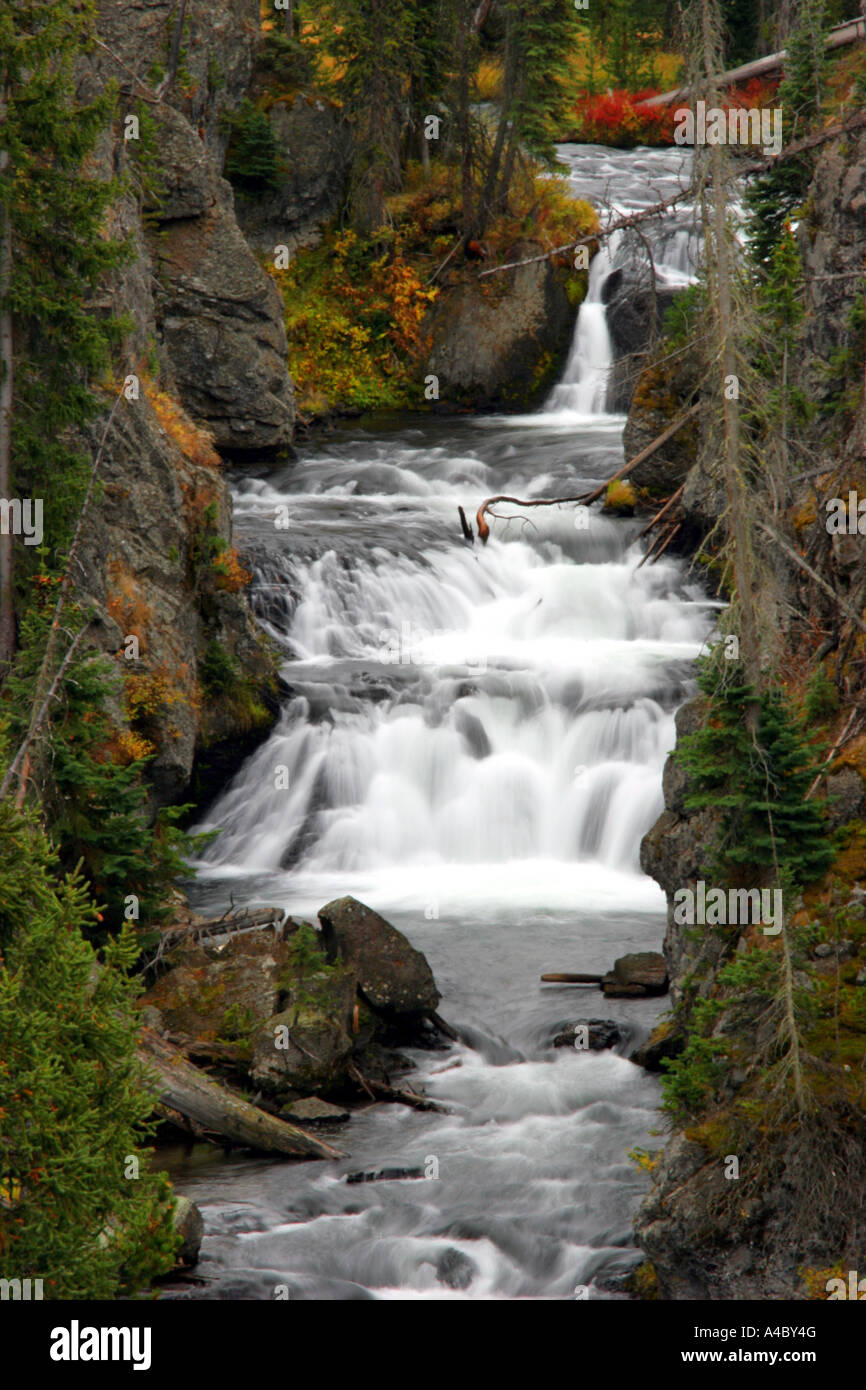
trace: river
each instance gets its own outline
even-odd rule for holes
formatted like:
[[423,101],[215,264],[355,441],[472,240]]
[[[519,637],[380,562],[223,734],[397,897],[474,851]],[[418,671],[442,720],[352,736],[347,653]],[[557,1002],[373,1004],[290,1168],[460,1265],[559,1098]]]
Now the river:
[[[604,280],[629,249],[619,235],[595,258],[564,376],[542,409],[529,416],[399,418],[347,424],[301,447],[296,462],[235,478],[235,539],[256,560],[252,596],[256,614],[285,651],[288,694],[278,725],[208,812],[206,827],[222,830],[199,867],[192,900],[199,909],[264,901],[308,917],[335,895],[352,894],[386,916],[428,957],[443,997],[439,1011],[475,1045],[413,1054],[413,1081],[448,1108],[444,1115],[371,1104],[327,1137],[351,1153],[340,1163],[279,1163],[196,1148],[170,1165],[177,1187],[200,1204],[206,1221],[198,1297],[336,1299],[490,1299],[616,1297],[615,1280],[637,1261],[630,1221],[648,1180],[627,1151],[662,1143],[658,1082],[617,1052],[585,1053],[549,1046],[558,1024],[594,1016],[626,1024],[633,1044],[645,1036],[666,1001],[605,1001],[597,991],[539,984],[544,970],[604,971],[624,951],[660,949],[664,931],[664,894],[638,867],[639,841],[662,808],[661,769],[674,740],[674,711],[690,691],[694,659],[712,626],[713,606],[675,558],[640,568],[639,522],[576,514],[573,507],[500,512],[487,547],[461,541],[457,511],[501,492],[526,498],[574,494],[609,475],[621,463],[624,417],[605,412],[611,349],[602,299]],[[668,196],[688,172],[688,152],[560,147],[578,194],[627,212]],[[651,232],[657,275],[671,284],[688,281],[695,242],[686,209]],[[427,1167],[435,1177],[347,1185],[347,1172],[379,1166]],[[274,787],[277,768],[288,768],[288,791]]]

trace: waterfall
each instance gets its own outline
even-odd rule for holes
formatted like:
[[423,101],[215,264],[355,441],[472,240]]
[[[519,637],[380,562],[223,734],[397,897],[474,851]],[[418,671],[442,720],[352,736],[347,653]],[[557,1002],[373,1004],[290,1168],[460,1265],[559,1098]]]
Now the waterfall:
[[611,343],[602,296],[604,283],[613,268],[618,238],[616,233],[603,243],[591,262],[587,294],[580,308],[574,337],[561,382],[555,386],[543,408],[545,414],[555,414],[577,423],[588,417],[604,414],[609,372],[613,360]]
[[[607,1298],[607,1280],[635,1264],[630,1218],[647,1178],[625,1159],[629,1148],[654,1144],[658,1083],[623,1056],[551,1048],[557,1023],[603,1010],[635,1040],[646,1035],[664,1001],[612,999],[537,982],[543,970],[605,971],[625,951],[658,949],[664,932],[664,895],[638,868],[638,844],[662,807],[662,763],[675,742],[674,711],[691,689],[693,662],[711,626],[713,606],[675,558],[642,567],[637,523],[567,506],[515,512],[498,505],[487,547],[462,541],[456,511],[497,493],[531,498],[575,494],[607,477],[621,462],[622,417],[604,414],[604,381],[611,354],[601,293],[620,250],[616,243],[596,257],[565,375],[545,409],[529,416],[348,423],[303,444],[295,461],[235,479],[235,536],[255,574],[250,595],[258,620],[283,652],[284,703],[276,727],[207,812],[202,828],[219,831],[199,865],[192,901],[200,910],[263,901],[309,917],[336,894],[353,894],[387,916],[428,957],[443,996],[442,1012],[474,1045],[412,1055],[417,1083],[449,1109],[445,1116],[363,1105],[336,1141],[352,1151],[345,1164],[277,1164],[239,1160],[175,1172],[177,1186],[204,1206],[209,1297],[270,1299],[278,1282],[295,1298],[573,1298],[579,1285]],[[675,187],[679,155],[620,151],[564,149],[578,192],[601,198],[612,179],[623,207],[655,200]],[[344,1183],[349,1168],[423,1165],[431,1154],[441,1166],[441,1181]],[[684,282],[689,276],[689,230],[672,224],[657,245],[657,262]],[[288,530],[274,523],[288,505]]]

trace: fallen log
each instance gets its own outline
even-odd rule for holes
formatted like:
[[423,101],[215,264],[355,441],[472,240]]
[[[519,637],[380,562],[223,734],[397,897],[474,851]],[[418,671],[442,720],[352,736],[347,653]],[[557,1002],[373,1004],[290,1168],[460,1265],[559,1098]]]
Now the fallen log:
[[349,1075],[373,1098],[400,1103],[419,1110],[447,1113],[444,1107],[434,1101],[410,1091],[400,1090],[363,1075],[353,1063],[348,1068]]
[[597,974],[574,973],[547,973],[540,976],[541,982],[568,983],[593,984],[600,985],[604,976]]
[[[720,73],[717,80],[720,86],[728,87],[783,69],[789,55],[785,49]],[[825,39],[826,49],[829,51],[862,39],[866,36],[866,20],[862,15],[854,20],[844,22],[830,30]],[[691,87],[685,86],[643,100],[640,105],[651,109],[686,99],[691,95]]]
[[235,1092],[217,1082],[189,1061],[183,1054],[150,1028],[143,1028],[140,1041],[139,1057],[158,1078],[156,1091],[158,1105],[178,1113],[188,1121],[194,1133],[218,1138],[230,1144],[253,1149],[261,1153],[320,1159],[336,1159],[344,1156],[341,1151],[288,1123],[269,1115],[247,1102]]

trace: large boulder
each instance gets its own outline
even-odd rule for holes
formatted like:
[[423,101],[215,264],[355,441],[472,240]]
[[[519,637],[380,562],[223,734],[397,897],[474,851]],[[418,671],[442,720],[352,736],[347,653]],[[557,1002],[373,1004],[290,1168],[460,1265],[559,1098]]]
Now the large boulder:
[[624,997],[662,994],[668,989],[668,971],[664,956],[657,952],[628,953],[615,961],[613,971],[603,976],[602,985],[604,993],[610,997]]
[[219,1038],[230,1040],[241,1036],[255,1024],[277,1012],[280,997],[279,974],[283,948],[274,929],[232,934],[218,951],[213,947],[191,941],[171,953],[172,968],[158,978],[148,991],[147,1003],[159,1010],[164,1024],[170,1032],[184,1039],[215,1040]]
[[440,998],[432,972],[423,954],[411,946],[406,937],[371,909],[349,896],[332,901],[319,911],[326,953],[330,962],[341,960],[353,966],[359,991],[373,1008],[392,1015],[413,1015],[435,1011]]
[[203,1217],[198,1207],[187,1197],[179,1195],[175,1198],[173,1217],[174,1230],[180,1235],[181,1243],[177,1253],[177,1263],[189,1267],[194,1266],[197,1262],[205,1229]]
[[630,408],[636,382],[648,350],[659,335],[666,312],[682,288],[662,284],[650,285],[645,275],[635,274],[625,267],[617,267],[607,278],[602,288],[601,298],[606,307],[606,320],[610,335],[614,361],[608,384],[607,409],[616,413],[626,413]]
[[[431,336],[432,345],[425,371],[439,378],[439,400],[450,405],[465,403],[475,406],[523,406],[531,404],[552,384],[571,340],[577,308],[568,295],[564,273],[545,259],[484,280],[472,273],[448,286],[425,320],[425,332]],[[521,241],[509,249],[506,260],[517,261],[539,255],[543,249],[537,242]]]

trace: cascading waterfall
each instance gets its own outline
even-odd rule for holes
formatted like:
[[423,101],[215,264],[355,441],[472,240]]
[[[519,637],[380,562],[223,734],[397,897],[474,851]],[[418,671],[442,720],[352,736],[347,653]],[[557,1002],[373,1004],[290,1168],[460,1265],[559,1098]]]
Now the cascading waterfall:
[[609,371],[613,360],[612,347],[602,295],[604,283],[614,266],[619,237],[616,233],[603,243],[591,262],[587,294],[581,306],[573,342],[562,379],[554,388],[544,407],[544,413],[583,417],[605,414]]
[[[422,422],[374,433],[347,429],[303,452],[292,468],[238,480],[235,533],[256,562],[253,600],[259,619],[285,651],[286,698],[279,724],[209,811],[206,827],[220,830],[198,870],[197,905],[266,900],[309,915],[335,894],[351,893],[383,912],[427,954],[444,996],[442,1010],[477,1044],[442,1056],[416,1055],[420,1080],[452,1113],[436,1117],[376,1106],[354,1115],[348,1142],[352,1165],[440,1161],[440,1181],[345,1186],[340,1165],[271,1166],[247,1160],[178,1181],[206,1210],[205,1254],[221,1296],[268,1297],[275,1282],[289,1283],[293,1297],[564,1297],[634,1263],[628,1224],[643,1181],[624,1159],[628,1147],[647,1141],[657,1102],[656,1083],[619,1055],[550,1053],[550,1028],[557,1018],[598,1013],[599,1000],[538,987],[542,969],[605,969],[622,950],[658,948],[664,929],[662,893],[638,868],[638,843],[661,807],[661,768],[674,739],[673,714],[689,688],[692,663],[710,627],[709,604],[674,559],[640,568],[635,524],[553,508],[495,520],[490,545],[464,545],[456,528],[457,508],[497,492],[532,497],[574,493],[611,473],[621,457],[621,418],[605,414],[604,397],[611,352],[600,294],[617,255],[616,244],[596,257],[565,375],[544,410],[531,417]],[[583,197],[619,178],[619,207],[656,200],[679,174],[670,151],[622,153],[564,148]],[[688,276],[688,232],[678,226],[658,239],[657,265],[671,278]],[[652,1001],[606,1002],[604,1011],[646,1032],[657,1010]],[[289,529],[275,529],[276,508],[287,504]]]

